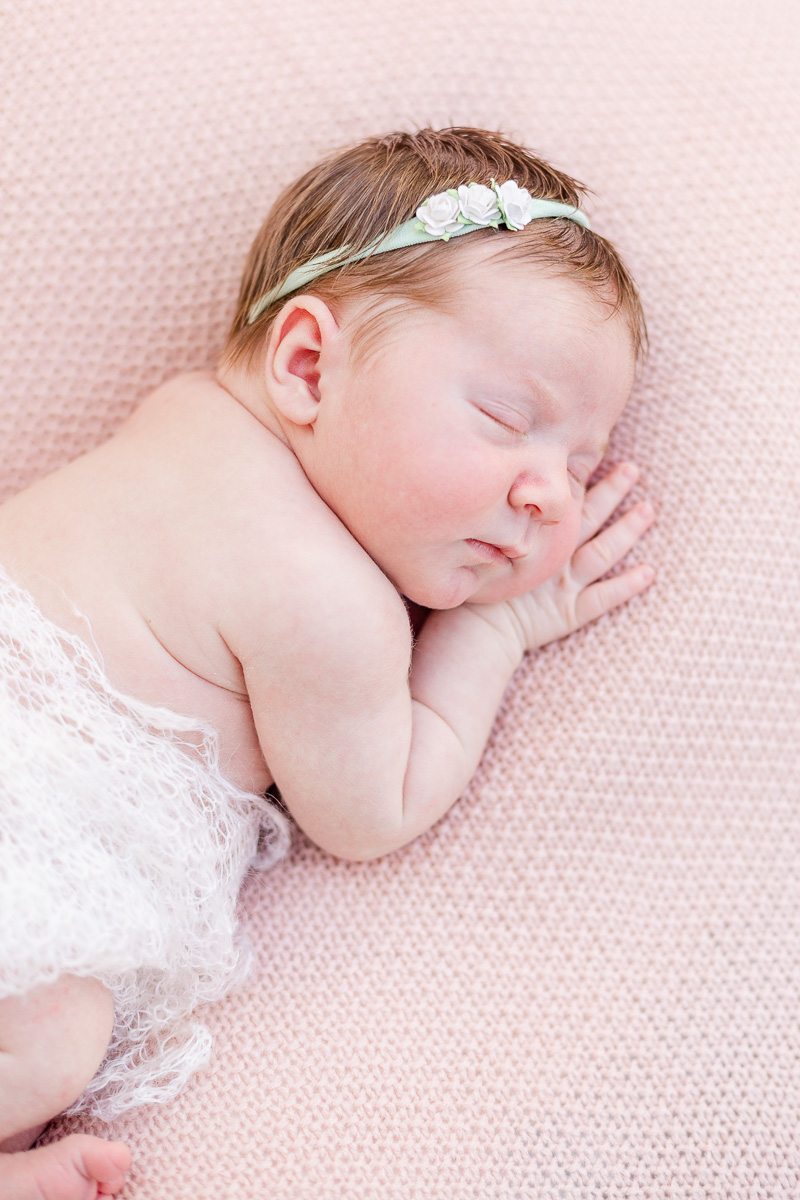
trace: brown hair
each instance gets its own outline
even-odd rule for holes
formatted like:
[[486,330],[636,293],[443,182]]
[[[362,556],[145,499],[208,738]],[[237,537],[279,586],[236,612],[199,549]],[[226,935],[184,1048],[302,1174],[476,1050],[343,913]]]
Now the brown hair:
[[[341,250],[343,259],[409,219],[430,195],[471,182],[486,184],[512,179],[534,196],[578,206],[587,188],[497,133],[466,127],[374,137],[329,156],[293,183],[276,200],[250,251],[224,358],[249,364],[287,298],[273,301],[251,325],[247,318],[254,304],[284,281],[294,269],[326,251]],[[626,317],[637,356],[646,343],[646,328],[637,289],[617,251],[607,239],[564,217],[534,220],[521,231],[485,229],[448,244],[427,243],[344,264],[325,274],[303,289],[324,299],[333,307],[359,296],[437,307],[452,299],[461,243],[489,238],[502,239],[498,257],[532,263],[582,281],[602,301]],[[374,333],[384,315],[379,305],[370,307],[369,330],[359,328],[356,339],[362,348],[368,333]]]

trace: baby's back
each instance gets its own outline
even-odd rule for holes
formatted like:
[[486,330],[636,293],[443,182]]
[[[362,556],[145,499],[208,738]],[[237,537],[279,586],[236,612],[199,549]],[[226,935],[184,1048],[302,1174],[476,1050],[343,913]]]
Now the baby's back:
[[96,648],[111,684],[128,695],[213,724],[220,733],[221,765],[231,780],[247,790],[261,791],[272,781],[259,746],[241,666],[220,633],[220,615],[259,590],[269,593],[270,564],[285,565],[284,545],[293,538],[286,526],[287,512],[302,520],[302,506],[318,504],[295,459],[281,441],[208,376],[192,375],[173,380],[149,397],[111,440],[0,506],[0,563],[13,580],[29,591],[47,617]]

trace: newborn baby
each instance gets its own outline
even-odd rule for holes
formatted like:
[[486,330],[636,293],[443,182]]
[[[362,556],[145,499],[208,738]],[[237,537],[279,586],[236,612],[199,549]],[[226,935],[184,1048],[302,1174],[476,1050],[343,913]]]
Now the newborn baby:
[[245,873],[284,852],[286,821],[263,797],[273,782],[295,822],[328,853],[360,861],[389,853],[421,834],[448,811],[475,772],[504,691],[525,654],[587,623],[646,589],[654,573],[641,564],[608,576],[650,525],[654,514],[642,503],[606,524],[638,478],[633,464],[620,464],[591,485],[631,390],[644,327],[635,287],[613,246],[588,228],[576,182],[495,133],[456,128],[371,139],[318,164],[278,199],[251,253],[231,335],[217,371],[173,379],[148,398],[110,440],[0,507],[0,711],[9,740],[0,772],[5,836],[0,849],[4,936],[0,990],[0,1181],[3,1195],[71,1200],[116,1191],[131,1159],[123,1145],[81,1135],[29,1151],[48,1119],[68,1108],[105,1117],[173,1096],[208,1054],[208,1034],[188,1018],[198,1003],[224,995],[248,966],[236,934],[235,901]]

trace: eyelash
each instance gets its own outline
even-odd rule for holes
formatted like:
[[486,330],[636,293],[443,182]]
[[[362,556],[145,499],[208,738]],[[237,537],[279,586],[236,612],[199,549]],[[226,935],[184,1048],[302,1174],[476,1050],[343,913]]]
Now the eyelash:
[[514,435],[518,438],[522,438],[526,436],[526,432],[518,429],[508,424],[495,415],[485,410],[480,410],[491,420],[508,432]]

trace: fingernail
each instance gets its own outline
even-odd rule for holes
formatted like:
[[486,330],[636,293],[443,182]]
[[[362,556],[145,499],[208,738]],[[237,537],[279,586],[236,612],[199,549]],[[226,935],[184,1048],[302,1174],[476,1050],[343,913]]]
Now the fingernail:
[[651,520],[655,515],[653,510],[648,503],[643,503],[637,509],[638,513],[643,520]]
[[655,577],[655,571],[650,565],[642,565],[640,568],[640,573],[643,580],[647,583],[651,583]]
[[631,481],[635,481],[638,477],[639,473],[638,469],[631,463],[623,463],[620,468],[623,477]]

